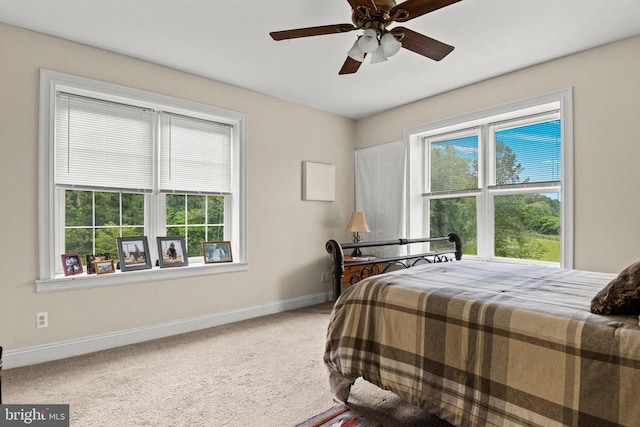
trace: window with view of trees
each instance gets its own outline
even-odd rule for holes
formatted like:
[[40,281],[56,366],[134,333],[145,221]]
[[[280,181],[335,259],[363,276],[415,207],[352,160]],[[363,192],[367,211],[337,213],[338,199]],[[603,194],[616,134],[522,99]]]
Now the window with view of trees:
[[[493,197],[494,213],[494,254],[499,257],[516,258],[560,262],[561,184],[561,124],[559,119],[536,121],[532,123],[521,125],[505,125],[492,127],[495,144],[495,187],[491,188],[490,193]],[[499,189],[510,190],[518,194],[501,194]]]
[[[224,240],[224,197],[230,194],[231,149],[230,126],[201,118],[187,117],[141,107],[61,92],[56,96],[57,114],[56,146],[58,158],[55,178],[58,191],[65,193],[65,214],[64,253],[94,254],[107,252],[118,262],[116,238],[149,235],[181,236],[185,238],[188,257],[202,256],[202,243],[208,240]],[[166,221],[154,227],[144,219],[145,206],[160,206],[164,204]],[[151,128],[154,121],[161,124],[160,138],[156,138]],[[150,160],[155,150],[160,152],[158,167]],[[160,175],[159,182],[154,182],[154,175]],[[84,191],[68,187],[85,187]],[[94,191],[98,188],[110,191]]]
[[43,114],[46,139],[41,139],[41,155],[44,168],[40,183],[50,189],[41,193],[41,230],[45,239],[41,249],[41,279],[51,279],[61,274],[60,255],[64,253],[78,253],[82,256],[107,252],[118,262],[117,237],[147,236],[152,257],[156,258],[155,238],[165,236],[185,237],[188,255],[197,263],[202,255],[202,242],[230,240],[238,259],[242,259],[244,241],[244,177],[240,174],[244,169],[244,115],[198,104],[43,70],[44,81],[42,106],[54,106]]
[[173,236],[180,236],[185,238],[187,249],[189,256],[203,256],[203,249],[202,242],[211,241],[221,241],[225,239],[224,228],[224,196],[190,195],[179,195],[171,194],[167,196],[166,211],[166,218],[167,234]]
[[476,254],[477,226],[477,220],[476,216],[477,204],[474,194],[479,190],[478,168],[479,134],[449,137],[443,140],[424,141],[428,145],[429,161],[429,178],[428,185],[431,193],[427,198],[429,217],[430,233],[432,237],[445,235],[454,230],[460,236],[464,243],[463,251],[467,254]]
[[80,190],[65,190],[65,253],[93,254],[102,253],[109,253],[116,261],[118,253],[116,243],[116,237],[132,237],[145,235],[144,206],[144,196],[140,194],[132,194],[117,192],[107,192]]
[[564,157],[562,116],[559,102],[540,108],[482,119],[458,125],[461,130],[451,130],[451,125],[438,132],[437,128],[424,135],[416,135],[414,152],[422,152],[423,178],[422,205],[413,203],[413,221],[423,218],[422,228],[431,236],[443,236],[450,232],[459,234],[463,243],[463,253],[484,258],[503,258],[533,260],[560,264],[563,260],[563,196],[566,184],[563,180]]

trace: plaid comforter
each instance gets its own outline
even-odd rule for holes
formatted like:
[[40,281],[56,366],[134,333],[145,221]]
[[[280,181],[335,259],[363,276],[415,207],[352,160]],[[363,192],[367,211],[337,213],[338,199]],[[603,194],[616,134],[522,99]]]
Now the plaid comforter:
[[455,262],[425,265],[372,277],[348,288],[335,304],[329,326],[324,360],[329,372],[332,391],[340,400],[347,401],[351,384],[359,377],[388,390],[457,426],[640,426],[640,328],[636,316],[606,316],[590,314],[588,307],[591,299],[614,275],[546,267],[464,260]]

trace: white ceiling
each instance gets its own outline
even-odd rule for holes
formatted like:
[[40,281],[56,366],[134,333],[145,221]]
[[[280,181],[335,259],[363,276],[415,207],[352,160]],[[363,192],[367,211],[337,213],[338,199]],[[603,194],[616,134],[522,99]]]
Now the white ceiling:
[[359,31],[275,42],[270,37],[268,32],[294,28],[350,22],[351,11],[347,0],[0,0],[0,21],[146,60],[356,119],[469,84],[583,50],[640,34],[640,0],[465,0],[407,22],[404,26],[454,46],[455,51],[438,63],[404,49],[386,62],[372,65],[366,60],[356,74],[339,76],[338,72]]

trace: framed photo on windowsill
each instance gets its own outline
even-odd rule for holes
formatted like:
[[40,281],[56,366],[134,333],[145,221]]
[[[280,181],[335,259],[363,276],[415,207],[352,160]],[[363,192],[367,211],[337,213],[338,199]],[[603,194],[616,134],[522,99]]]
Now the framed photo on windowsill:
[[93,261],[93,268],[97,275],[104,274],[113,273],[115,272],[115,268],[113,260],[108,259],[110,260],[101,260]]
[[230,241],[218,241],[216,242],[203,242],[203,249],[204,259],[205,263],[214,263],[233,262]]
[[95,266],[94,262],[99,261],[110,260],[111,258],[109,253],[100,253],[94,254],[86,255],[86,272],[88,275],[92,274],[96,274]]
[[146,235],[139,237],[123,237],[117,238],[117,246],[120,262],[120,268],[122,272],[129,271],[147,269],[151,268],[150,254]]
[[61,257],[63,269],[65,276],[75,275],[78,274],[83,273],[83,266],[81,260],[81,254],[74,254],[68,253],[70,254],[62,254]]
[[188,264],[188,257],[186,254],[185,238],[181,237],[158,237],[157,240],[159,259],[159,265],[161,268],[187,266]]

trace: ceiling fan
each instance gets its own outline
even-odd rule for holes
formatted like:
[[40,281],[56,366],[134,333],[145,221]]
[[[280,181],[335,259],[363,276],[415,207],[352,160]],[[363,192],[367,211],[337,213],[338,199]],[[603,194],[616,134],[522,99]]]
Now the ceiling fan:
[[319,26],[271,32],[271,37],[277,41],[305,37],[348,32],[363,29],[365,33],[358,37],[341,69],[338,74],[349,74],[356,73],[367,54],[372,54],[371,63],[382,62],[399,51],[402,47],[434,60],[439,61],[453,51],[454,47],[401,26],[390,29],[386,28],[393,22],[405,22],[462,0],[407,0],[399,4],[392,0],[347,0],[352,8],[352,20],[353,24],[349,23]]

